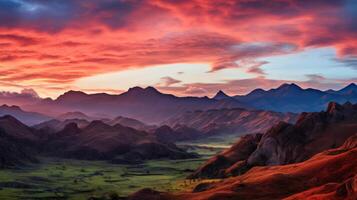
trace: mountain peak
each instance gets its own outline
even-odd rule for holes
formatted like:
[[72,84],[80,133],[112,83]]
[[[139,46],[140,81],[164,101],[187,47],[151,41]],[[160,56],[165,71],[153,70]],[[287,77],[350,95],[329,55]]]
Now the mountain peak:
[[219,90],[213,98],[213,99],[220,100],[230,98],[232,97],[229,96],[221,90]]
[[84,95],[87,94],[81,91],[70,90],[66,92],[65,91],[64,95]]
[[78,91],[70,90],[66,92],[58,97],[57,100],[65,99],[69,98],[73,99],[71,98],[77,98],[87,96],[87,94],[81,91]]
[[136,95],[147,94],[145,95],[150,94],[160,94],[160,92],[155,88],[151,86],[144,88],[137,86],[132,88],[131,88],[125,93],[128,94]]
[[341,92],[346,93],[355,92],[353,91],[357,92],[357,85],[354,83],[352,83],[348,85],[340,90],[338,91]]
[[283,90],[281,89],[285,90],[287,89],[290,90],[302,90],[302,88],[298,86],[298,85],[294,83],[288,84],[289,83],[285,83],[283,84],[276,89]]

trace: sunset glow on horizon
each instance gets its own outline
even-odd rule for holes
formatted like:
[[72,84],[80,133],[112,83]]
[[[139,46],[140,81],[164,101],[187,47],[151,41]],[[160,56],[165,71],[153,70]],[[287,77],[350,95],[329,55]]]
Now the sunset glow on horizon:
[[19,92],[24,89],[33,89],[42,97],[50,97],[55,98],[67,90],[79,90],[90,93],[103,92],[118,94],[134,86],[153,86],[165,93],[170,93],[180,96],[210,96],[222,89],[230,95],[244,94],[256,88],[267,88],[276,87],[285,82],[294,82],[305,88],[310,87],[322,89],[338,89],[352,82],[357,82],[357,0],[318,0],[314,1],[298,0],[279,0],[267,1],[259,0],[211,1],[197,0],[193,1],[135,0],[111,0],[69,1],[51,0],[47,1],[35,0],[0,0],[0,90]]

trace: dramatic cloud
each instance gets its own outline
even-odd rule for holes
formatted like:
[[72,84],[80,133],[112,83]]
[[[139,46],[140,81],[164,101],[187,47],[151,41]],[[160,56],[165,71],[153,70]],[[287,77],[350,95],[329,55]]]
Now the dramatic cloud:
[[[357,3],[353,0],[274,0],[270,1],[260,0],[220,0],[216,1],[194,0],[171,1],[163,0],[146,1],[142,0],[93,0],[89,1],[77,0],[68,1],[56,0],[2,0],[0,4],[0,86],[16,83],[19,87],[33,87],[42,91],[70,88],[72,83],[80,78],[106,73],[163,64],[182,63],[206,63],[211,66],[210,73],[215,73],[228,69],[243,69],[246,73],[256,76],[265,76],[266,72],[261,68],[267,64],[263,57],[282,55],[303,51],[307,48],[331,47],[337,51],[337,60],[343,65],[356,69],[357,43]],[[206,90],[193,85],[189,90],[193,93]]]

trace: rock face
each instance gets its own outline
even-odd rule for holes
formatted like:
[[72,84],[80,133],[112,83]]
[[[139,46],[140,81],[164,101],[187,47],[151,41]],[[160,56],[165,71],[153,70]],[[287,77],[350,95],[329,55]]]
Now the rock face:
[[[232,147],[228,152],[234,152],[246,155],[245,159],[238,158],[224,152],[213,158],[196,171],[192,177],[195,178],[199,177],[210,178],[234,175],[239,175],[254,166],[266,166],[290,164],[304,161],[310,158],[314,155],[327,149],[338,147],[344,143],[347,138],[355,134],[357,127],[357,104],[354,105],[349,103],[342,105],[335,103],[330,103],[325,112],[311,113],[302,113],[297,121],[294,125],[285,122],[281,122],[274,126],[262,135],[255,148],[248,153],[244,148],[235,148],[240,144],[242,140]],[[211,165],[216,167],[219,160],[221,167],[217,167],[209,173],[205,172],[206,168],[212,169]],[[347,142],[346,145],[353,144]]]
[[272,126],[272,125],[281,121],[284,121],[288,123],[293,123],[297,120],[297,115],[290,113],[282,113],[267,111],[257,111],[242,109],[221,109],[217,110],[197,111],[192,112],[188,112],[182,115],[176,116],[163,123],[173,127],[181,125],[196,129],[204,133],[210,134],[223,133],[241,133],[264,132]]
[[[306,161],[298,163],[279,166],[275,166],[255,167],[243,175],[209,184],[204,183],[204,186],[198,185],[199,190],[191,193],[188,192],[175,194],[163,193],[159,193],[151,190],[147,192],[143,191],[133,196],[134,198],[129,197],[127,200],[138,199],[138,195],[147,200],[153,200],[157,199],[164,200],[222,200],[245,199],[271,200],[280,199],[296,200],[301,199],[347,200],[354,200],[357,196],[357,147],[346,148],[342,145],[340,148],[327,150],[314,156]],[[353,137],[348,140],[351,141],[357,137]]]

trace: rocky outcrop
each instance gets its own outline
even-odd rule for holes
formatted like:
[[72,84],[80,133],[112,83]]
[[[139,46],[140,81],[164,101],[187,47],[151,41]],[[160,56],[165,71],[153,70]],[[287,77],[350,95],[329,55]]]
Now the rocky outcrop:
[[292,125],[284,123],[280,123],[272,128],[264,134],[257,148],[247,160],[248,164],[253,166],[260,165],[277,165],[301,162],[324,150],[342,145],[346,139],[355,133],[357,129],[357,104],[353,105],[349,103],[342,105],[335,103],[330,103],[326,111],[327,112],[311,113],[305,113],[301,114],[296,124]]
[[[345,142],[346,147],[355,145],[353,142],[345,140],[350,136],[354,135],[357,129],[357,104],[347,103],[343,105],[331,102],[325,112],[309,113],[302,113],[295,124],[290,124],[285,122],[281,122],[271,128],[263,134],[255,149],[251,150],[248,154],[244,148],[237,148],[234,146],[229,150],[230,152],[243,153],[247,157],[244,159],[238,159],[234,156],[228,155],[224,152],[208,161],[191,176],[194,178],[212,178],[225,176],[238,175],[255,166],[266,166],[290,164],[304,161],[310,158],[314,155],[327,149],[338,147]],[[206,168],[210,169],[209,174],[205,172]]]
[[202,178],[212,178],[223,177],[229,174],[240,174],[246,171],[241,167],[239,169],[243,171],[235,170],[235,164],[240,162],[240,165],[243,164],[246,159],[251,155],[253,151],[255,151],[259,142],[261,138],[262,134],[252,134],[250,135],[246,135],[241,137],[238,142],[229,149],[210,159],[202,166],[191,175],[188,177],[189,179]]
[[[351,200],[356,199],[357,189],[357,182],[356,178],[357,170],[357,148],[346,149],[342,145],[340,148],[332,149],[322,152],[303,162],[285,165],[273,166],[255,167],[243,175],[215,182],[199,184],[193,192],[186,192],[174,194],[166,193],[161,193],[153,191],[142,191],[134,195],[135,198],[128,197],[129,200],[141,197],[142,199],[151,200],[159,199],[164,200],[220,200],[245,199],[272,200],[279,199],[297,200],[298,199]],[[353,136],[349,141],[357,139]]]

